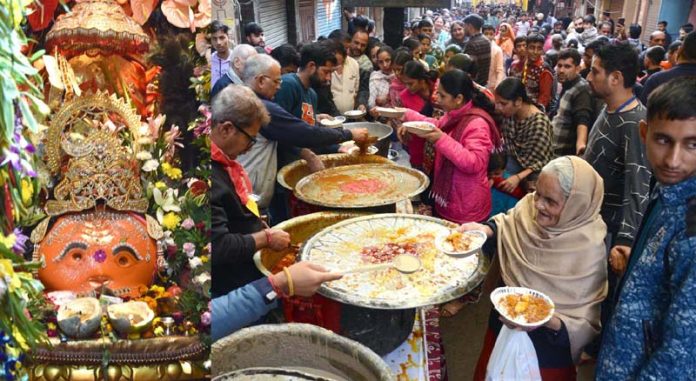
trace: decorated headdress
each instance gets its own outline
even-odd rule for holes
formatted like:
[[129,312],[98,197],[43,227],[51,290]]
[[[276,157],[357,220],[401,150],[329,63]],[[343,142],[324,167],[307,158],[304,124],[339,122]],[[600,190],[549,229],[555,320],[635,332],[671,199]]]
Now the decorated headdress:
[[[67,213],[78,212],[92,209],[101,203],[114,210],[134,212],[144,214],[148,209],[149,202],[144,195],[140,179],[139,167],[133,152],[138,152],[142,136],[140,132],[140,119],[135,113],[122,99],[100,92],[75,98],[62,107],[53,120],[47,134],[46,153],[48,168],[53,175],[59,175],[60,179],[54,190],[54,200],[49,200],[46,204],[47,215],[54,217]],[[158,239],[162,237],[161,226],[152,218],[146,215],[148,231],[152,238]],[[48,218],[35,229],[32,235],[32,241],[39,242],[43,237],[48,226]]]

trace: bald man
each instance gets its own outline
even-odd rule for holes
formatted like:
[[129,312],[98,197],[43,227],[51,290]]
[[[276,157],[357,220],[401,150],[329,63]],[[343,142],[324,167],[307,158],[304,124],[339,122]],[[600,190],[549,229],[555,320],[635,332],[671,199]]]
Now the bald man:
[[244,84],[241,78],[246,62],[249,58],[258,54],[257,50],[253,46],[246,44],[240,44],[234,48],[230,54],[230,67],[226,74],[215,82],[210,95],[212,100],[215,95],[230,84],[244,85]]
[[666,36],[665,32],[657,30],[650,34],[649,47],[658,46],[664,46],[665,40],[666,40]]

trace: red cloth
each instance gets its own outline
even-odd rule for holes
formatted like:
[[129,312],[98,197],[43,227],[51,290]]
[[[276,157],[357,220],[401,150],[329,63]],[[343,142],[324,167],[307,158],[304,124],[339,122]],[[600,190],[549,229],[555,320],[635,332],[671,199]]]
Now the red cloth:
[[250,190],[253,190],[252,185],[247,173],[243,168],[242,165],[228,157],[215,143],[211,141],[211,159],[223,165],[229,176],[231,181],[235,188],[236,193],[240,199],[242,205],[246,205],[248,201]]
[[541,105],[547,110],[551,99],[553,84],[553,75],[550,71],[544,64],[543,57],[541,57],[535,62],[528,62],[528,60],[518,60],[513,63],[510,72],[510,76],[520,78],[526,87],[527,93],[532,100]]
[[496,176],[491,178],[493,181],[493,187],[497,189],[502,192],[509,194],[514,197],[518,199],[520,199],[526,195],[526,192],[519,186],[511,193],[509,193],[505,192],[498,187],[500,183],[502,183],[505,179],[500,176]]
[[[484,342],[476,367],[473,379],[475,381],[481,381],[485,380],[486,371],[488,363],[495,345],[496,337],[494,332],[488,327],[484,338]],[[543,381],[561,381],[576,380],[577,374],[575,366],[564,368],[540,368],[541,377]]]
[[[408,150],[411,165],[416,168],[422,168],[425,154],[425,140],[419,137],[412,135],[410,140],[408,142]],[[422,111],[426,104],[426,100],[424,99],[418,94],[413,93],[406,88],[399,94],[402,106],[418,113]]]

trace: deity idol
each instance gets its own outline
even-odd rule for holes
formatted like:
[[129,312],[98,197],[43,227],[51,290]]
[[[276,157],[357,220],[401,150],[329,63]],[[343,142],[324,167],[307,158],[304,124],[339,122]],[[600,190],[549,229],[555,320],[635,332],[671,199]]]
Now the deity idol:
[[[142,288],[152,285],[158,266],[158,246],[156,240],[162,237],[161,227],[154,219],[144,214],[149,206],[143,195],[137,160],[133,159],[133,150],[123,145],[122,132],[112,131],[97,119],[93,124],[67,127],[57,126],[50,129],[46,148],[49,168],[64,175],[54,190],[55,200],[47,201],[46,210],[50,217],[40,223],[31,235],[35,244],[34,257],[42,263],[37,275],[48,291],[71,291],[80,295],[104,293],[120,296],[137,296]],[[94,103],[100,101],[106,106],[117,101],[113,98],[98,94],[78,101],[92,110],[99,107]],[[65,120],[84,120],[85,114],[78,108],[65,107],[67,113],[73,112],[80,117]],[[100,115],[112,117],[113,111]],[[63,120],[59,114],[54,120]]]

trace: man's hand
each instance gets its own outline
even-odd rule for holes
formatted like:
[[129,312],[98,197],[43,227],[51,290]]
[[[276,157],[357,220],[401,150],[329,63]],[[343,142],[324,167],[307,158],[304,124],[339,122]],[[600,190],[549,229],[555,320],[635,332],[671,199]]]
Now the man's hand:
[[[294,264],[288,268],[294,287],[294,294],[299,296],[308,297],[313,295],[324,282],[336,280],[342,278],[341,274],[329,272],[321,266],[310,262],[300,262]],[[285,272],[282,271],[272,276],[275,284],[282,289],[285,293],[289,293],[288,281]]]
[[365,105],[362,104],[358,106],[357,109],[361,111],[365,112],[367,109]]
[[631,252],[631,247],[627,246],[620,245],[616,245],[610,250],[609,261],[611,267],[613,271],[619,275],[623,275],[626,269]]
[[325,119],[329,120],[333,120],[334,118],[334,117],[328,114],[323,113],[321,114],[317,114],[316,117],[317,122],[320,122]]
[[368,140],[369,134],[367,129],[365,128],[358,128],[350,130],[353,137],[352,138],[356,143],[365,142]]
[[586,148],[586,143],[577,143],[576,146],[576,154],[577,156],[581,156],[584,155]]
[[320,158],[312,151],[305,148],[300,151],[300,157],[306,161],[309,169],[311,173],[317,172],[326,168]]
[[267,245],[270,249],[277,251],[283,250],[289,246],[290,242],[290,235],[286,232],[282,230],[270,228],[268,231],[268,236],[270,239]]

